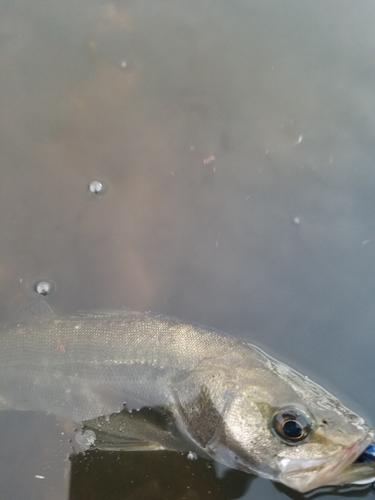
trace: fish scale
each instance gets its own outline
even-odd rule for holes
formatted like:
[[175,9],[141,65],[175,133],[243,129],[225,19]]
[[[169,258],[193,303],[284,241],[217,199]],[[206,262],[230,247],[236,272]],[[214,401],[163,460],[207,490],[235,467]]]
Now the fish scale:
[[[139,313],[125,313],[67,317],[63,319],[55,317],[32,321],[29,325],[12,328],[1,337],[0,368],[1,380],[7,380],[6,388],[0,381],[0,393],[4,406],[19,409],[48,411],[76,420],[85,420],[104,413],[111,413],[120,410],[124,402],[137,408],[144,399],[151,403],[166,404],[170,399],[163,377],[179,370],[191,369],[211,350],[224,354],[233,344],[233,340],[219,337],[214,331],[201,335],[201,329],[179,323],[169,318]],[[12,382],[12,378],[28,380],[28,387],[33,379],[35,388],[25,402],[23,390],[17,398],[16,383]],[[142,385],[145,390],[150,383],[154,379],[153,386],[148,392],[154,392],[153,398],[137,398],[129,388],[136,383]],[[61,407],[50,406],[50,393],[60,394]]]

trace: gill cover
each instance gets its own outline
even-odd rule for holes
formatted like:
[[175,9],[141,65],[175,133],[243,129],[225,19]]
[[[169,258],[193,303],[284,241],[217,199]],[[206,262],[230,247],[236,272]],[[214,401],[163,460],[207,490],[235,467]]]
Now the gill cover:
[[[248,472],[259,472],[246,460],[245,464],[241,457],[240,443],[234,442],[227,421],[240,398],[236,394],[240,390],[233,375],[225,364],[219,364],[218,360],[207,359],[202,361],[196,369],[175,380],[172,386],[172,391],[175,399],[177,412],[176,419],[181,432],[189,435],[201,450],[203,455],[207,456],[231,468],[242,469]],[[239,428],[245,423],[238,421]]]

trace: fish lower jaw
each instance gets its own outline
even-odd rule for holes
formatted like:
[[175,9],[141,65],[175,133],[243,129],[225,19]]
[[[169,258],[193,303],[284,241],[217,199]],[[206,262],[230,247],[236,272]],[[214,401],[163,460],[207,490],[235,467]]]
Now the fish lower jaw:
[[328,486],[335,486],[347,484],[364,484],[365,481],[369,483],[375,480],[375,468],[365,464],[353,464],[357,457],[362,454],[373,439],[372,432],[370,434],[350,447],[340,451],[335,456],[326,459],[310,460],[298,460],[282,458],[278,462],[280,473],[278,480],[284,484],[302,493],[321,487]]

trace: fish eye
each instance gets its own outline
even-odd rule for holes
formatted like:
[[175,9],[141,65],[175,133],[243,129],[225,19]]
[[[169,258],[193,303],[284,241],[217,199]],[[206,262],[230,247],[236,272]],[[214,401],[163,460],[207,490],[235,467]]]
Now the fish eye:
[[271,420],[271,428],[274,434],[283,442],[290,445],[298,444],[306,439],[309,435],[312,429],[312,423],[310,417],[303,411],[295,407],[288,406],[279,409],[275,412]]

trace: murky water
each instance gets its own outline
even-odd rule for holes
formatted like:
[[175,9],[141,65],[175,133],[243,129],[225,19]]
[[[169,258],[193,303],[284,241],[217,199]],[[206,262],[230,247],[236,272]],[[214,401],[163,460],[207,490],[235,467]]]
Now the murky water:
[[[375,5],[371,0],[302,2],[295,0],[226,1],[222,0],[146,0],[109,2],[94,0],[1,0],[0,5],[0,173],[0,315],[6,320],[28,290],[41,281],[50,285],[48,301],[59,314],[98,308],[152,310],[213,326],[251,340],[328,387],[355,409],[375,424],[374,375],[375,335],[375,177],[374,173]],[[8,412],[0,414],[0,496],[1,500],[198,499],[302,498],[291,490],[236,471],[218,472],[214,464],[171,453],[118,454],[93,452],[72,457],[72,425],[49,416]],[[313,493],[310,498],[372,498],[375,491],[368,487],[360,491]]]

